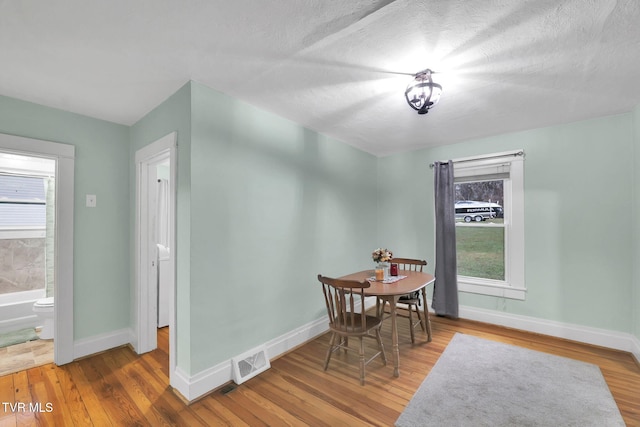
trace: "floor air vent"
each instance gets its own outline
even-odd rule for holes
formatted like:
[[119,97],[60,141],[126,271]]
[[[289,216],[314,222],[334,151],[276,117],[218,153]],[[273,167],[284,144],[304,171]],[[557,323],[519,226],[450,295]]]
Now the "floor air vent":
[[270,368],[270,362],[266,352],[266,348],[263,346],[236,357],[232,359],[234,381],[236,384],[240,384],[249,379]]

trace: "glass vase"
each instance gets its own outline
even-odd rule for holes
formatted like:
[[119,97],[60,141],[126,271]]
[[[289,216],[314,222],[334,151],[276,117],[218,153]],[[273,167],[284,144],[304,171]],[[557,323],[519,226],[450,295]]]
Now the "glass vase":
[[390,276],[390,263],[388,262],[378,262],[376,269],[379,269],[383,270],[383,280],[386,279],[388,279]]

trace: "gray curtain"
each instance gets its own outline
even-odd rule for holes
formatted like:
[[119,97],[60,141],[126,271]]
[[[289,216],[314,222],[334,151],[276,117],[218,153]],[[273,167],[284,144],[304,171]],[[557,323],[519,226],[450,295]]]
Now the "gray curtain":
[[458,318],[458,294],[456,248],[455,225],[455,194],[453,161],[446,162],[438,162],[434,163],[434,178],[436,241],[436,251],[435,279],[432,303],[432,307],[437,315]]

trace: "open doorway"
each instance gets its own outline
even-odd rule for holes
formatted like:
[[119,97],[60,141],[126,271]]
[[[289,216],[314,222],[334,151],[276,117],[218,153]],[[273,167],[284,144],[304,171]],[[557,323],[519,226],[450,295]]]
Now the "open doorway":
[[53,362],[54,346],[54,336],[55,240],[55,179],[56,161],[51,159],[0,152],[0,261],[0,349],[0,376],[32,367]]
[[169,364],[170,380],[175,369],[175,240],[176,186],[176,133],[174,132],[137,151],[135,155],[136,173],[136,246],[135,250],[136,282],[135,314],[136,322],[136,341],[133,345],[138,354],[154,350],[157,346],[158,327],[169,327]]
[[[30,261],[16,260],[19,266],[29,268],[9,278],[9,289],[17,292],[5,292],[2,310],[5,317],[0,325],[12,329],[18,327],[45,327],[44,317],[49,318],[47,334],[53,339],[54,345],[53,361],[59,365],[73,361],[73,254],[74,146],[10,135],[0,134],[0,150],[3,162],[2,170],[5,188],[12,187],[14,191],[13,197],[4,196],[5,211],[2,216],[5,240],[14,240],[13,244],[33,249],[20,252],[17,257],[33,257],[33,253],[40,253],[44,260],[44,267],[38,267],[37,256]],[[34,306],[40,301],[48,297],[53,299],[48,302],[42,301],[39,308]],[[49,243],[34,241],[44,235],[45,240],[50,239]],[[40,277],[36,271],[40,268],[45,268]],[[42,251],[37,247],[40,243]]]

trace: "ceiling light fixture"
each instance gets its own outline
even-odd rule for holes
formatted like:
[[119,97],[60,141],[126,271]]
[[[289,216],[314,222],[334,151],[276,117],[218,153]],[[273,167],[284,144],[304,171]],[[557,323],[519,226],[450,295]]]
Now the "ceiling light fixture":
[[409,105],[420,114],[425,114],[439,101],[442,91],[442,86],[436,83],[434,83],[431,77],[432,71],[429,69],[415,73],[413,80],[407,87],[405,91],[405,96]]

